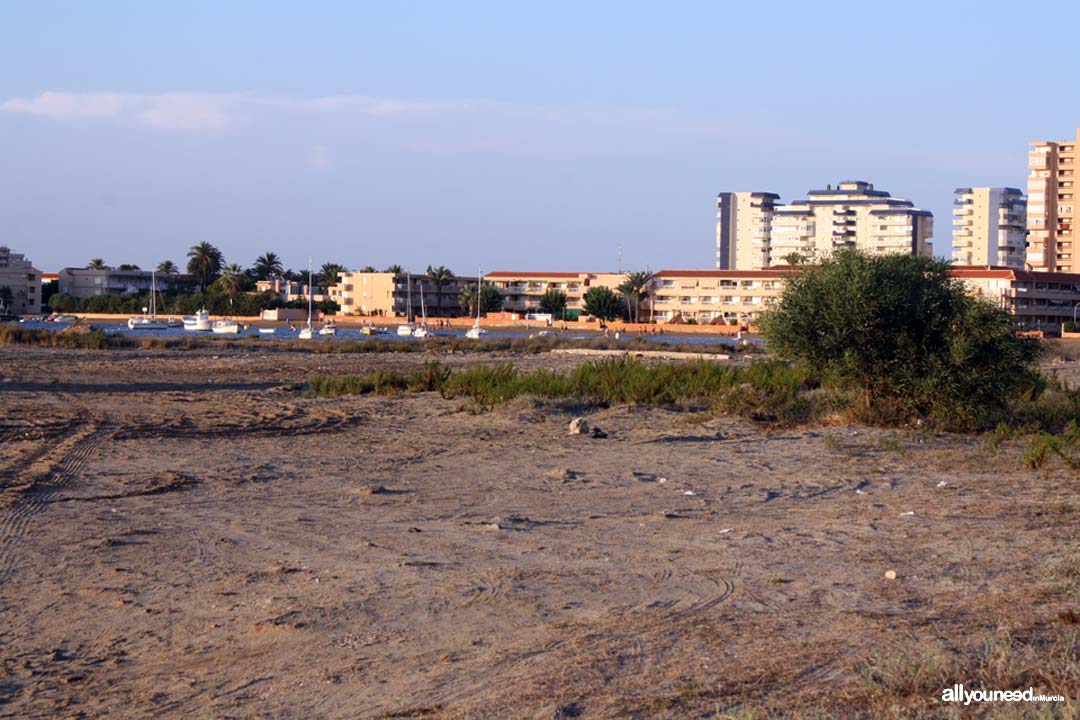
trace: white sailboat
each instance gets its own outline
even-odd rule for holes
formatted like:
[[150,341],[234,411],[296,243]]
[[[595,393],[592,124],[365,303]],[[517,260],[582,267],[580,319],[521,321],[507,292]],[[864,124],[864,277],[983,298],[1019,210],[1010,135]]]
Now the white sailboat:
[[415,328],[412,322],[411,289],[411,275],[406,272],[407,286],[407,308],[406,323],[398,326],[397,333],[400,336],[412,336],[414,332]]
[[312,320],[312,298],[313,282],[311,259],[309,256],[309,281],[307,289],[308,301],[308,314],[306,326],[300,330],[299,339],[312,339],[313,335]]
[[486,333],[485,329],[481,327],[480,323],[481,305],[482,281],[483,278],[482,271],[478,268],[478,277],[476,299],[476,315],[474,324],[466,333],[466,338],[478,340]]
[[205,309],[201,309],[192,316],[185,316],[182,318],[184,330],[189,331],[211,331],[211,324],[209,318],[209,312]]
[[420,286],[421,307],[422,319],[420,324],[412,332],[413,337],[422,338],[428,338],[430,335],[426,320],[426,308],[424,300],[423,287],[422,282]]
[[152,281],[150,297],[149,314],[138,317],[129,318],[127,322],[129,329],[134,330],[163,330],[169,328],[170,324],[166,321],[158,319],[156,315],[156,271],[152,271]]

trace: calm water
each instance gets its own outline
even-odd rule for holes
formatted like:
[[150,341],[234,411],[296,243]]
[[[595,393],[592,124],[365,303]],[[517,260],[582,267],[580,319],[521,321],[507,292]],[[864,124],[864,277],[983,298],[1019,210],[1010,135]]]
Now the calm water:
[[[263,336],[254,325],[246,331],[242,329],[239,335],[226,335],[216,336],[210,332],[196,332],[186,331],[181,327],[162,330],[132,330],[122,323],[92,322],[93,326],[106,332],[139,337],[188,337],[209,336],[230,338],[243,337],[259,337],[269,339],[297,339],[302,325],[297,324],[295,330],[290,330],[287,324],[275,325],[275,334]],[[713,336],[666,334],[662,335],[627,335],[623,339],[640,338],[648,341],[691,344],[696,345],[734,345],[735,339]],[[389,333],[371,336],[362,334],[358,328],[348,327],[339,327],[336,336],[318,339],[361,341],[370,339],[393,340],[404,342],[422,342],[422,339],[398,336],[392,326]],[[485,338],[519,338],[534,334],[540,330],[499,330],[489,329]],[[59,331],[69,326],[69,323],[50,323],[38,321],[20,322],[21,327],[29,329],[41,329]],[[586,340],[601,337],[596,333],[577,333],[570,330],[558,333],[558,337],[565,340]],[[464,338],[466,330],[444,329],[431,332],[436,338]],[[753,344],[761,344],[759,339],[747,338]]]

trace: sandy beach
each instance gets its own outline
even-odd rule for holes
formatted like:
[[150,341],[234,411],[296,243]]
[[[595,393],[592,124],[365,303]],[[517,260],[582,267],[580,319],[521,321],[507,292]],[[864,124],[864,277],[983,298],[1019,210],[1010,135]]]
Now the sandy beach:
[[[1013,659],[1051,657],[1054,644],[1074,633],[1080,502],[1075,473],[1052,465],[1038,472],[1025,468],[1019,441],[992,448],[980,437],[846,426],[768,428],[744,419],[690,409],[579,408],[522,399],[487,412],[438,396],[309,398],[298,388],[309,376],[417,367],[423,354],[329,355],[282,351],[94,351],[0,347],[0,555],[0,717],[375,718],[719,717],[761,709],[871,716],[900,694],[868,679],[883,662],[926,651],[964,659],[989,640],[1005,638]],[[559,354],[458,355],[439,358],[452,367],[510,360],[523,367],[568,368],[588,358]],[[567,433],[576,414],[606,431],[606,439]],[[930,683],[917,712],[938,716]]]

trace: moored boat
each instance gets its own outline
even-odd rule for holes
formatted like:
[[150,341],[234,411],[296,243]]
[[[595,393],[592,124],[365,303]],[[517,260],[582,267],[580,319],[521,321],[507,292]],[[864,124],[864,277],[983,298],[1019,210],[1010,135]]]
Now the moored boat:
[[240,324],[233,320],[219,320],[214,322],[211,328],[212,332],[216,334],[240,334]]
[[204,309],[201,309],[192,316],[186,316],[182,318],[184,330],[189,331],[199,331],[203,332],[211,330],[211,324],[208,311]]

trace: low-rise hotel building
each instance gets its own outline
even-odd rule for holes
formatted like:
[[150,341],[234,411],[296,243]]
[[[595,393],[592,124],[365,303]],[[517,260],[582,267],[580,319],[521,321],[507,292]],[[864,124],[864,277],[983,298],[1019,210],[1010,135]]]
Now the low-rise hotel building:
[[421,301],[429,317],[455,317],[462,314],[460,295],[465,286],[476,283],[476,278],[456,277],[441,285],[425,274],[418,274],[379,272],[350,272],[339,275],[339,282],[328,289],[329,297],[341,307],[341,314],[388,317],[404,317],[408,314],[411,300],[412,316],[421,316]]
[[1039,272],[1005,268],[956,266],[950,272],[952,277],[962,280],[972,293],[987,300],[1009,312],[1019,328],[1027,330],[1039,330],[1050,333],[1058,333],[1063,323],[1073,320],[1080,302],[1080,274]]
[[189,292],[195,288],[196,283],[190,275],[180,274],[153,273],[150,271],[134,270],[75,268],[64,268],[58,272],[58,292],[67,294],[77,298],[87,298],[102,295],[119,295],[145,293],[150,291],[156,281],[157,292]]
[[13,253],[7,246],[0,246],[0,288],[3,293],[3,308],[0,313],[9,314],[37,314],[41,312],[41,274],[23,254]]
[[953,229],[952,261],[958,265],[970,265],[1003,267],[1023,269],[1025,264],[1026,242],[1027,202],[1021,190],[1014,188],[969,187],[955,190]]
[[552,272],[495,271],[485,275],[485,283],[490,284],[499,290],[503,298],[503,310],[509,312],[526,312],[539,311],[540,300],[548,290],[559,290],[567,296],[566,316],[571,319],[584,313],[583,297],[590,288],[601,286],[614,290],[628,277],[626,273]]
[[653,276],[644,317],[650,317],[659,323],[693,322],[699,324],[726,324],[751,322],[778,300],[785,278],[799,270],[788,266],[757,270],[661,270]]

